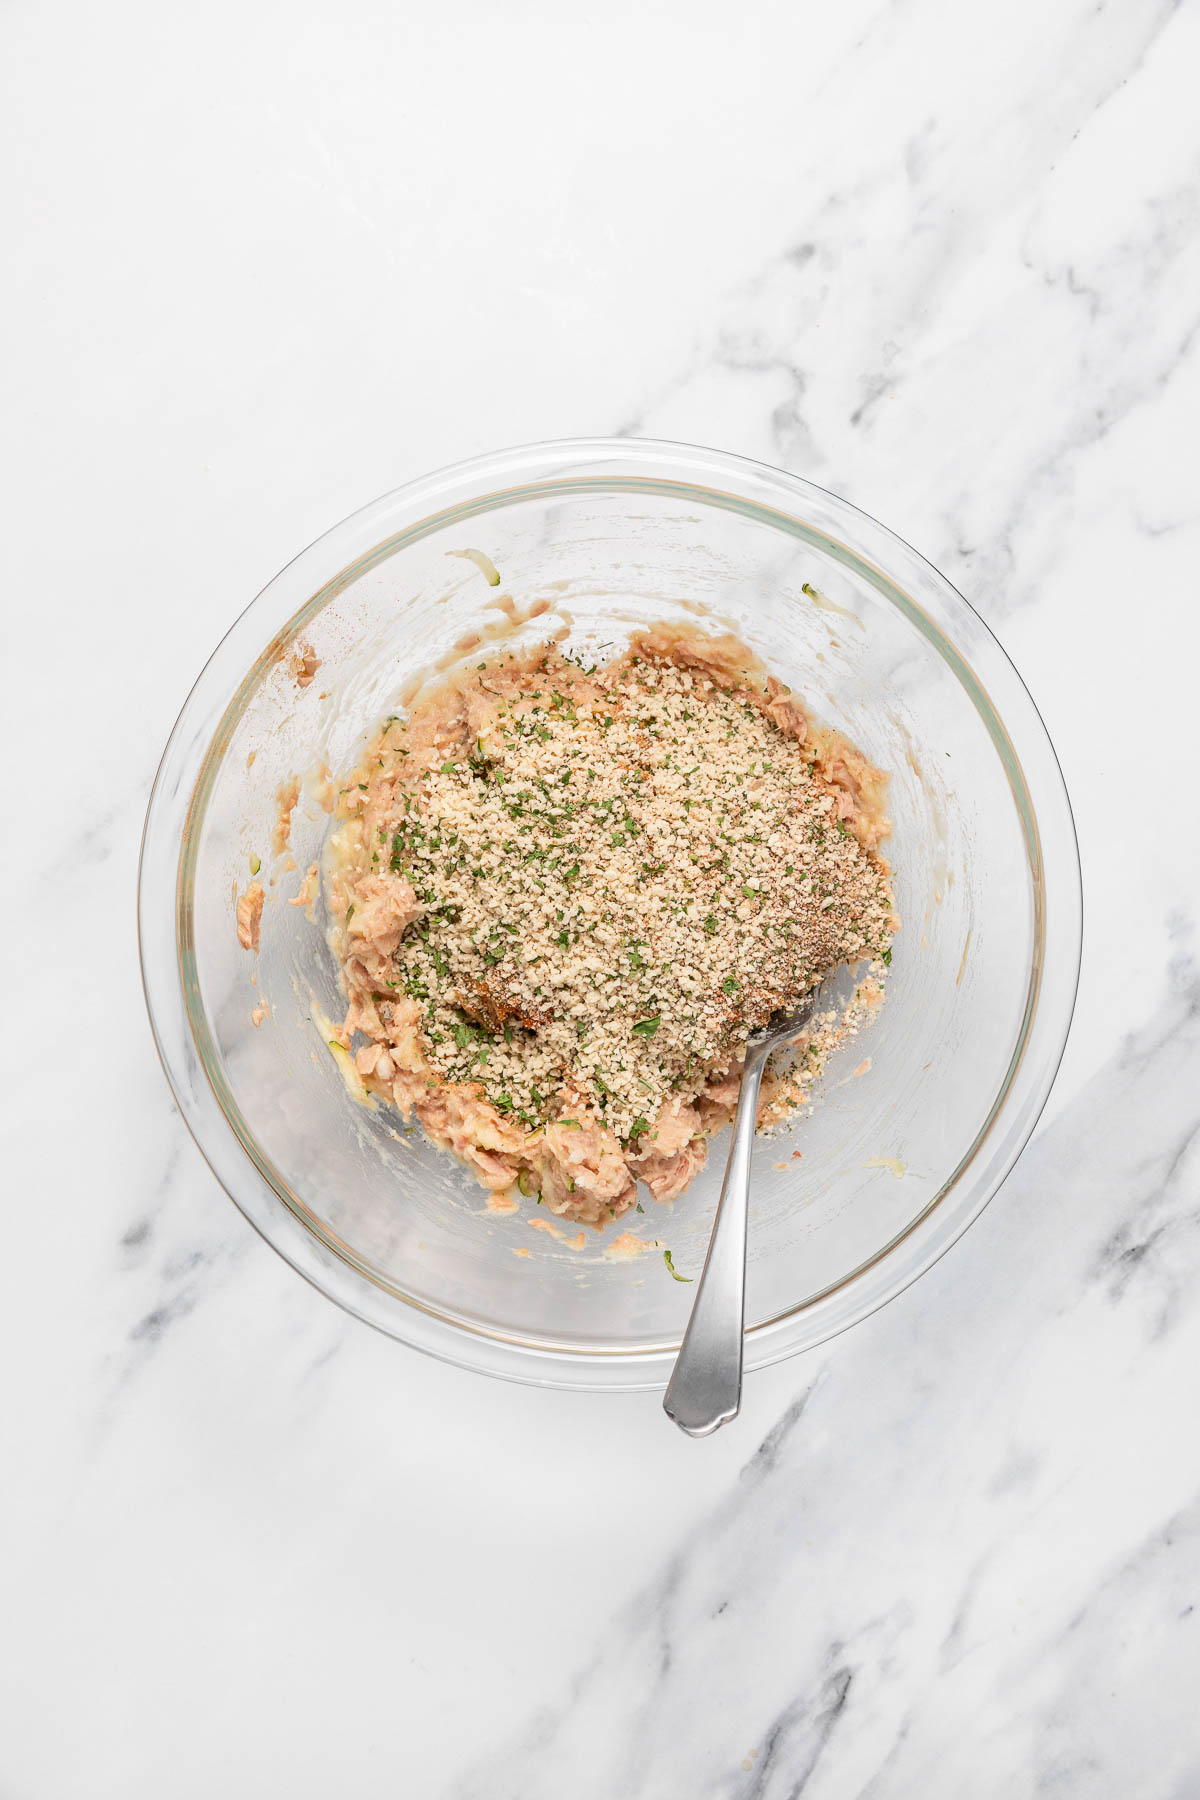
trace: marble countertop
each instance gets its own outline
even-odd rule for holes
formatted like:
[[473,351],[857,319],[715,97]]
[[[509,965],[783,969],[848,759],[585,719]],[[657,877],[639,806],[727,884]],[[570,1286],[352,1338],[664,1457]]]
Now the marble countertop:
[[[0,1275],[5,1475],[0,1487],[0,1793],[8,1800],[436,1795],[441,1800],[851,1800],[1200,1795],[1200,1080],[1194,800],[1200,401],[1200,8],[850,0],[837,7],[689,3],[338,8],[269,0],[186,9],[13,0],[0,19],[5,321],[4,431],[9,1023],[2,1101],[7,1226]],[[932,1273],[839,1342],[752,1378],[737,1424],[699,1445],[668,1428],[654,1396],[583,1397],[511,1388],[425,1361],[345,1317],[276,1259],[219,1191],[173,1109],[144,1018],[133,928],[138,835],[159,751],[191,680],[231,619],[295,550],[365,500],[434,466],[508,443],[616,431],[707,442],[779,463],[845,495],[922,549],[989,619],[1029,683],[1060,753],[1080,828],[1088,922],[1077,1024],[1043,1125],[997,1200]]]

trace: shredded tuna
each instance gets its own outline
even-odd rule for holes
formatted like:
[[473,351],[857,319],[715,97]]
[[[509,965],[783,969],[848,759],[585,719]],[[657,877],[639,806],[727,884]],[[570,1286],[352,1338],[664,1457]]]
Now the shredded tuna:
[[250,884],[237,903],[236,918],[238,940],[242,947],[255,952],[259,949],[260,935],[260,923],[265,897],[263,887],[256,881]]
[[290,839],[292,813],[299,799],[300,787],[299,777],[293,777],[289,782],[282,785],[277,794],[277,811],[276,822],[272,835],[273,848],[280,856],[288,846]]
[[298,893],[287,902],[292,906],[310,908],[317,890],[318,880],[318,864],[314,861],[307,871]]

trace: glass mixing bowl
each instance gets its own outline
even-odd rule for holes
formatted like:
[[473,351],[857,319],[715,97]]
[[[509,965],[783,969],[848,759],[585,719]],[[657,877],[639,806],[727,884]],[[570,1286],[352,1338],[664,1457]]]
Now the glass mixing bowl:
[[[383,1106],[371,1111],[351,1099],[318,1024],[342,1005],[321,907],[288,906],[330,825],[318,799],[322,765],[343,779],[413,673],[450,661],[501,613],[487,602],[548,603],[517,643],[566,627],[568,648],[593,654],[650,620],[734,629],[787,684],[891,774],[892,857],[900,916],[886,1003],[874,1024],[829,1065],[815,1109],[787,1135],[758,1141],[751,1204],[746,1360],[752,1369],[812,1346],[863,1317],[910,1283],[964,1231],[1001,1184],[1036,1124],[1063,1050],[1076,990],[1081,930],[1079,868],[1070,808],[1052,746],[1026,688],[981,620],[928,562],[846,502],[777,470],[703,448],[603,439],[510,450],[434,474],[370,504],[301,553],[242,614],[198,679],[167,745],[146,818],[139,895],[142,971],[158,1049],[184,1117],[220,1183],[270,1244],[332,1300],[400,1340],[470,1369],[561,1387],[648,1388],[666,1383],[695,1288],[673,1281],[660,1254],[615,1260],[608,1231],[577,1252],[529,1227],[534,1201],[501,1218],[456,1163]],[[694,1277],[701,1267],[724,1164],[726,1137],[682,1199],[621,1221],[671,1249],[676,1270]],[[237,945],[232,894],[246,885],[256,856],[268,891],[258,958]],[[280,874],[269,849],[280,787],[297,774],[306,782],[290,834],[297,873]],[[481,549],[501,571],[500,589],[449,551]],[[321,660],[309,685],[296,681],[300,642]],[[250,1015],[261,999],[270,1016],[256,1029]]]

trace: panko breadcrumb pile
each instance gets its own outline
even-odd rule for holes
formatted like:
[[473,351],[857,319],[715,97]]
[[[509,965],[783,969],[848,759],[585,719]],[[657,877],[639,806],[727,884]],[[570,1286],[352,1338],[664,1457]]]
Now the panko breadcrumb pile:
[[704,1162],[708,1135],[733,1113],[747,1033],[796,1003],[836,965],[867,966],[849,1016],[818,1020],[796,1057],[767,1079],[760,1119],[777,1120],[803,1101],[831,1046],[879,1001],[895,920],[887,865],[880,855],[885,777],[842,740],[813,726],[800,703],[735,640],[664,628],[640,632],[622,656],[600,666],[569,658],[550,643],[519,654],[494,653],[420,694],[407,715],[388,718],[339,800],[329,862],[329,897],[349,1008],[341,1036],[364,1081],[466,1161],[486,1188],[535,1194],[557,1215],[601,1227],[634,1204],[639,1179],[657,1199],[675,1198]]

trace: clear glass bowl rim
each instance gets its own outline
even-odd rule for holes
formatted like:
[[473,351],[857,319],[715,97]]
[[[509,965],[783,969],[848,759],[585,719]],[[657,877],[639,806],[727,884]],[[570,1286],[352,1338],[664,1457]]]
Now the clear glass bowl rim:
[[196,1016],[199,992],[188,978],[191,856],[211,781],[234,724],[265,671],[320,607],[369,568],[429,532],[524,498],[602,491],[659,492],[751,516],[842,560],[900,610],[945,659],[978,709],[1004,766],[1025,835],[1034,894],[1035,938],[1024,1026],[1008,1075],[975,1142],[920,1215],[871,1259],[823,1293],[746,1332],[746,1367],[753,1370],[815,1346],[877,1310],[930,1267],[971,1224],[1003,1182],[1036,1125],[1062,1058],[1077,990],[1082,937],[1082,898],[1075,828],[1061,770],[1042,719],[1016,668],[970,604],[919,553],[859,509],[805,479],[727,452],[650,439],[571,439],[504,450],[441,469],[380,497],[326,532],[281,571],[235,621],[197,678],[168,740],[149,800],[139,868],[139,949],[147,1006],[159,1056],[187,1127],[222,1187],[264,1239],[327,1297],[388,1335],[455,1365],[532,1384],[579,1389],[654,1389],[666,1384],[677,1346],[551,1348],[479,1329],[414,1302],[373,1278],[346,1247],[319,1235],[222,1102],[201,1047],[208,1026]]

